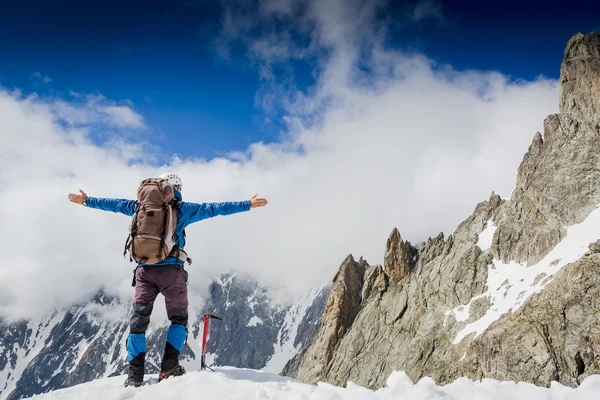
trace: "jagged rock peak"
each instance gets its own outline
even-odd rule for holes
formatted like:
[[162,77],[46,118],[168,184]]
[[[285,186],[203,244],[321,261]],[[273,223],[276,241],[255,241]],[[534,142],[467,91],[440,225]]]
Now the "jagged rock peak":
[[417,261],[421,262],[421,265],[423,265],[442,254],[447,252],[452,245],[452,235],[449,236],[448,241],[446,241],[443,232],[441,232],[434,238],[428,238],[427,242],[423,242],[418,250],[418,257]]
[[352,255],[348,255],[334,278],[326,306],[321,318],[321,327],[313,339],[313,344],[307,350],[298,367],[298,379],[307,382],[315,382],[326,372],[336,346],[342,339],[353,323],[361,307],[363,282],[365,273],[365,269],[369,267],[363,259],[361,263],[355,261]]
[[358,261],[358,264],[362,266],[365,270],[369,268],[370,267],[369,262],[368,264],[367,259],[366,261],[362,255]]
[[432,239],[430,236],[425,244],[424,242],[424,246],[430,246],[433,244],[437,244],[444,243],[444,233],[442,232],[440,232],[436,237]]
[[345,296],[349,298],[360,293],[360,289],[362,286],[366,269],[369,268],[368,263],[361,257],[357,263],[354,258],[350,253],[343,262],[334,278],[331,291],[330,298],[334,295]]
[[485,218],[489,218],[494,211],[502,204],[502,198],[493,191],[487,201],[483,201],[477,204],[473,212],[473,216],[481,215]]
[[542,136],[540,132],[536,132],[536,133],[533,140],[532,145],[533,146],[539,147],[540,146],[543,144],[543,140]]
[[564,58],[567,62],[573,59],[582,58],[586,59],[593,58],[600,59],[600,32],[592,32],[587,35],[580,33],[575,34],[567,43],[564,53]]
[[410,242],[403,240],[397,228],[395,227],[387,240],[384,261],[384,269],[389,278],[391,283],[396,283],[403,282],[416,265],[418,254],[418,250],[410,244]]
[[543,150],[544,141],[540,132],[537,132],[534,136],[532,143],[523,158],[523,160],[519,167],[517,171],[517,187],[527,187],[528,179],[533,172],[535,172],[539,157]]
[[357,263],[352,254],[349,254],[342,263],[333,279],[334,286],[338,281],[346,279],[349,277],[360,276],[360,280],[362,280],[364,276],[365,266],[369,266],[364,260],[362,256]]
[[560,72],[560,112],[566,114],[579,121],[591,121],[596,122],[600,121],[600,33],[593,32],[587,35],[579,33],[573,36],[568,42],[565,50]]

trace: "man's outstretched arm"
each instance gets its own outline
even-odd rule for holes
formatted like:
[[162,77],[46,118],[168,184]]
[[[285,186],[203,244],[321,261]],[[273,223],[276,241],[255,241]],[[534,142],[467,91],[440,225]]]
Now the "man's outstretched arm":
[[74,194],[72,193],[68,195],[69,200],[74,203],[87,206],[87,207],[92,208],[121,213],[130,216],[132,216],[136,210],[137,204],[135,200],[120,199],[100,198],[90,197],[80,189],[80,194]]
[[183,217],[188,219],[186,225],[205,219],[214,217],[220,215],[228,215],[249,210],[252,208],[261,207],[268,204],[267,200],[263,198],[258,198],[256,194],[249,200],[237,202],[207,203],[200,204],[184,202],[181,204]]

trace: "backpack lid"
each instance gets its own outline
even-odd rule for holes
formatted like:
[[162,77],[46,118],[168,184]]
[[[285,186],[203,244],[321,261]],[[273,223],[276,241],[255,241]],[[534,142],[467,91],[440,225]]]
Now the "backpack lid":
[[143,180],[138,188],[138,202],[141,204],[158,205],[169,204],[174,197],[175,197],[172,186],[164,179],[156,178],[150,178]]

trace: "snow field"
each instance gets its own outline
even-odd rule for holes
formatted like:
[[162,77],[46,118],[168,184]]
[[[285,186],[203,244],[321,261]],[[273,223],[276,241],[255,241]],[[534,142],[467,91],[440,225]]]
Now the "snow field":
[[500,382],[489,379],[481,381],[472,381],[466,378],[460,378],[447,386],[436,386],[431,378],[424,378],[414,384],[404,372],[393,372],[387,380],[387,386],[375,392],[349,382],[346,389],[325,383],[314,385],[303,384],[292,379],[261,371],[225,367],[216,369],[216,372],[202,371],[192,371],[182,377],[170,378],[162,382],[137,388],[123,387],[124,376],[103,379],[32,397],[37,400],[172,400],[199,399],[230,400],[480,400],[586,400],[597,399],[600,392],[600,376],[589,376],[576,390],[555,383],[549,388],[541,388],[528,383]]

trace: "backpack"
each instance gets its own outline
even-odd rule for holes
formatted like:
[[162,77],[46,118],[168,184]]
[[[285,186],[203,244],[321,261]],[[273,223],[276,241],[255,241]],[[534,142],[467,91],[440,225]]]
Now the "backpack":
[[137,208],[131,221],[130,232],[125,245],[124,256],[129,252],[131,261],[140,264],[154,264],[164,260],[170,256],[174,256],[185,261],[191,262],[186,253],[177,246],[177,237],[175,233],[178,217],[179,201],[175,198],[173,188],[163,179],[149,178],[142,181],[137,191]]

